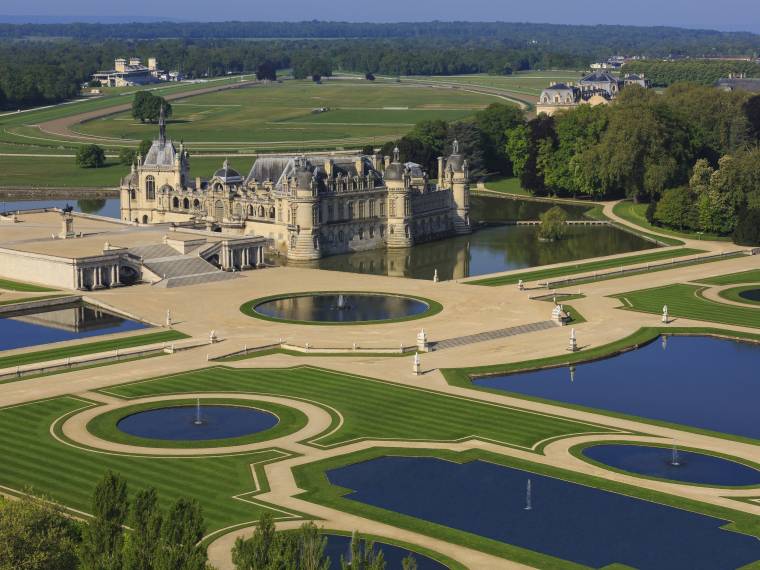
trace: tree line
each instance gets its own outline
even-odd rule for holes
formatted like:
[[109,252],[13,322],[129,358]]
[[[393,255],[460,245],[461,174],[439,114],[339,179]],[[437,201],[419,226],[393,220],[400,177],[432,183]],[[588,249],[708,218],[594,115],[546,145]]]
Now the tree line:
[[760,77],[760,64],[755,62],[742,61],[674,60],[676,61],[635,61],[624,64],[623,73],[630,73],[645,74],[652,82],[654,86],[668,86],[674,83],[683,81],[707,85],[713,85],[721,78],[726,78],[732,73],[736,74],[743,73],[748,77],[755,78]]
[[587,196],[597,199],[627,198],[650,204],[648,214],[650,221],[672,227],[729,235],[760,209],[760,104],[760,97],[744,92],[726,92],[699,85],[680,83],[667,88],[662,95],[636,87],[627,87],[612,105],[584,106],[551,117],[543,114],[509,129],[506,134],[506,154],[523,187],[536,196]]
[[73,23],[67,24],[0,24],[0,38],[21,39],[32,37],[74,38],[80,40],[120,40],[169,38],[198,39],[252,38],[327,39],[341,38],[439,40],[465,42],[484,40],[497,42],[509,48],[520,48],[533,44],[549,51],[604,57],[621,52],[656,57],[676,55],[699,57],[709,55],[757,55],[758,35],[744,32],[723,32],[666,27],[651,27],[600,25],[571,25],[495,22],[446,22],[362,23],[317,21],[283,22],[228,21],[224,22],[171,22],[104,24]]
[[[92,517],[85,521],[72,518],[53,502],[29,496],[14,500],[0,498],[0,568],[37,570],[214,570],[208,562],[205,545],[200,544],[206,530],[201,508],[197,501],[181,497],[164,508],[155,488],[147,487],[130,495],[126,481],[121,475],[108,471],[95,487],[92,502]],[[297,530],[290,532],[276,532],[273,515],[268,512],[261,515],[252,537],[248,539],[237,538],[232,552],[233,562],[238,570],[329,570],[330,559],[325,552],[327,540],[313,522],[306,522]],[[353,533],[349,552],[339,560],[343,570],[385,570],[387,565],[382,552],[373,542]],[[416,559],[410,553],[402,562],[402,570],[417,570]]]

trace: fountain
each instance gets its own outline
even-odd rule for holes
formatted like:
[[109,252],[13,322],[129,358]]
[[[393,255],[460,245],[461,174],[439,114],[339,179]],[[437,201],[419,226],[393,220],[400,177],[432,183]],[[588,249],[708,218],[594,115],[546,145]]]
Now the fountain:
[[200,400],[198,397],[196,404],[196,415],[194,421],[193,419],[193,424],[196,425],[202,425],[205,423],[201,416],[201,411]]
[[528,479],[526,487],[526,504],[524,508],[524,510],[528,511],[532,510],[532,496],[531,479]]
[[347,304],[345,298],[343,294],[339,294],[337,298],[336,308],[339,310],[344,310],[351,307]]
[[676,445],[673,445],[670,464],[672,466],[677,467],[681,465],[679,458],[678,450]]

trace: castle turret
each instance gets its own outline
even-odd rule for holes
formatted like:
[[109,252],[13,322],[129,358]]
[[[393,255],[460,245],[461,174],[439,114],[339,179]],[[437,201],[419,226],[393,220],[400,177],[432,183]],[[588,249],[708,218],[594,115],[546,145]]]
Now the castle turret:
[[444,173],[443,182],[445,187],[449,187],[452,192],[452,202],[454,230],[456,234],[468,234],[472,232],[469,216],[469,169],[467,160],[459,153],[459,144],[456,139],[453,143],[453,151],[446,161],[444,169]]
[[318,182],[315,175],[308,169],[305,158],[299,158],[293,175],[294,195],[291,204],[293,214],[289,226],[289,238],[288,259],[305,261],[319,259],[321,255],[319,236],[320,216],[318,198]]
[[387,215],[388,227],[386,240],[389,248],[404,248],[414,245],[411,222],[412,210],[410,187],[410,176],[405,167],[400,161],[399,149],[395,148],[393,152],[393,161],[385,168],[384,179],[387,190]]

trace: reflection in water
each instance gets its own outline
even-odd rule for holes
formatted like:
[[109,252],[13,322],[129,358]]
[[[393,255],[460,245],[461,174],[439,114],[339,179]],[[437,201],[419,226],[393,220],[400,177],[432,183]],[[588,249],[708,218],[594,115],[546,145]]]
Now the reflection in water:
[[147,328],[146,324],[125,318],[93,306],[79,303],[47,310],[33,310],[10,313],[6,318],[0,318],[0,351],[48,343],[77,339]]
[[[375,541],[375,551],[381,551],[389,570],[403,569],[403,559],[410,554],[414,557],[417,570],[446,570],[447,566],[433,559],[416,552],[410,552],[408,549]],[[351,536],[329,535],[322,535],[328,538],[324,554],[330,558],[330,570],[341,570],[341,558],[349,562],[351,551]]]
[[[627,232],[605,226],[575,226],[570,228],[566,238],[557,242],[540,242],[537,238],[537,226],[498,226],[479,230],[470,235],[420,244],[409,249],[397,250],[381,249],[327,257],[307,264],[312,267],[323,269],[427,279],[431,279],[436,268],[442,281],[509,270],[550,264],[652,248],[654,244]],[[274,262],[287,263],[284,259],[278,258]]]
[[357,322],[396,319],[421,314],[428,309],[428,304],[415,299],[397,296],[369,294],[321,294],[281,298],[261,303],[254,307],[255,312],[268,317],[286,320],[314,322]]
[[23,210],[47,208],[58,208],[63,209],[68,205],[73,206],[74,211],[115,218],[120,218],[120,203],[119,198],[74,198],[67,199],[4,201],[0,201],[0,213],[7,212],[14,212],[19,210]]

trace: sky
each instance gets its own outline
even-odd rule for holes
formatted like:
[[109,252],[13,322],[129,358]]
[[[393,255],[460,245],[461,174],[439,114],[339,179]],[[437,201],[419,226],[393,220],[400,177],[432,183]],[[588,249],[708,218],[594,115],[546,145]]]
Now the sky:
[[539,22],[582,24],[664,25],[677,27],[760,32],[760,0],[609,0],[603,3],[596,0],[542,0],[538,2],[518,0],[382,0],[378,3],[358,0],[218,0],[211,2],[206,0],[130,0],[123,2],[109,0],[3,0],[0,4],[0,14],[4,16],[45,16],[70,21],[74,18],[107,22],[133,18],[141,20],[166,18],[174,20],[202,21],[221,20],[262,20],[275,21],[326,20],[386,22],[445,20]]

